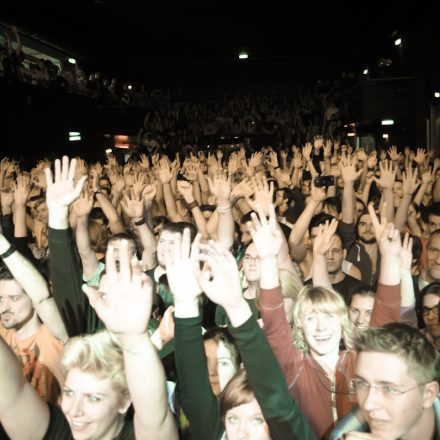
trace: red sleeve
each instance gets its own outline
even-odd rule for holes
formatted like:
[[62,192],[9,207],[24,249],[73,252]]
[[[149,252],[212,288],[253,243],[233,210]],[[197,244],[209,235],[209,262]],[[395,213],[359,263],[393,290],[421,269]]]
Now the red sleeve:
[[283,299],[280,286],[272,289],[260,289],[260,311],[264,325],[263,329],[269,343],[282,370],[289,388],[296,376],[295,361],[301,354],[300,350],[293,348],[291,329],[286,319]]
[[379,283],[375,298],[375,301],[370,322],[370,326],[381,326],[386,324],[400,321],[400,304],[401,300],[400,291],[400,284],[392,286],[384,285]]

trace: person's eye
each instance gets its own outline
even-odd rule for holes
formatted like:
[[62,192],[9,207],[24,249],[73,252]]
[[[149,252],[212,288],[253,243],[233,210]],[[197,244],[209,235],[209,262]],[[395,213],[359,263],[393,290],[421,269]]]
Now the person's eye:
[[230,424],[233,424],[237,423],[238,419],[236,416],[228,416],[227,419]]
[[98,397],[94,395],[89,395],[88,398],[89,401],[92,402],[98,402],[102,400]]
[[14,302],[18,302],[21,298],[21,296],[11,296],[12,301]]
[[306,322],[312,322],[317,318],[313,315],[308,315],[310,316],[306,316]]
[[252,424],[255,425],[261,425],[265,423],[265,421],[263,417],[256,417],[252,419]]
[[219,364],[219,366],[223,367],[227,367],[231,365],[230,364],[228,361],[220,361]]
[[72,394],[74,394],[72,390],[68,389],[64,388],[66,389],[63,389],[63,395],[67,397],[70,397],[74,395]]
[[390,395],[398,395],[400,394],[400,390],[395,387],[391,386],[385,386],[384,389],[385,393],[389,394]]

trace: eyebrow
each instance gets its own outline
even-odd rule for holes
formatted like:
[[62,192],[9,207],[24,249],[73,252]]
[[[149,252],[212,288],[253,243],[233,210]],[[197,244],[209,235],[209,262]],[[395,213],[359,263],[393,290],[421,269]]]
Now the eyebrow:
[[[397,384],[393,382],[387,381],[379,381],[378,384],[383,385],[390,385],[396,387],[401,387],[404,385]],[[371,385],[365,378],[357,374],[356,373],[355,377],[360,379],[366,382],[367,382]]]

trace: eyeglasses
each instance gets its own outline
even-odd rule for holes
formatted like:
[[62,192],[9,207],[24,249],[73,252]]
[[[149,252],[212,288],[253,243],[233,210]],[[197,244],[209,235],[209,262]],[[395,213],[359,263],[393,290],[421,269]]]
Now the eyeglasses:
[[427,383],[429,382],[420,383],[410,388],[403,390],[396,386],[390,385],[372,385],[360,378],[352,378],[349,383],[351,392],[356,393],[361,396],[367,396],[371,388],[375,389],[380,390],[383,396],[387,398],[391,398],[399,396]]
[[250,263],[249,262],[259,261],[260,257],[259,256],[253,257],[251,255],[247,254],[245,254],[243,258],[243,261]]
[[423,316],[428,316],[432,310],[435,316],[437,316],[439,315],[439,311],[440,301],[438,304],[433,307],[430,308],[430,307],[423,306]]

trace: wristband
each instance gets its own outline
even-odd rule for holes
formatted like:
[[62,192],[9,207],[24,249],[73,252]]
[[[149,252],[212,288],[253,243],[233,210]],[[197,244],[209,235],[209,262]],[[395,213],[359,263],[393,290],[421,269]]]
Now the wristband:
[[143,219],[134,222],[134,225],[137,226],[141,226],[141,225],[146,223],[145,217],[141,218]]
[[2,254],[0,254],[0,258],[3,259],[8,257],[13,254],[16,250],[16,248],[12,243],[9,248]]
[[190,210],[195,209],[193,208],[198,207],[198,204],[196,200],[192,201],[191,203],[187,203],[187,209]]
[[231,204],[229,203],[228,205],[221,207],[217,206],[217,212],[220,213],[226,213],[230,211],[231,209]]

